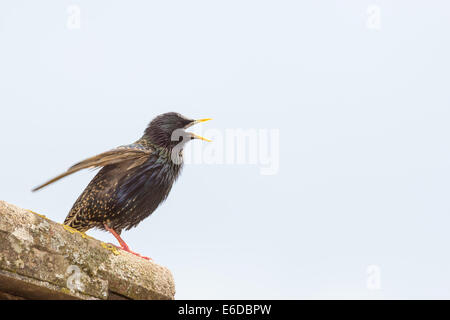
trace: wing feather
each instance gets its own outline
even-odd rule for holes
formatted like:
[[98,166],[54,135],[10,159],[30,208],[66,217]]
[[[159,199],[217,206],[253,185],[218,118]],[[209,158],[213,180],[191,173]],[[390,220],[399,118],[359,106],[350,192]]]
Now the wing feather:
[[133,160],[127,170],[129,170],[144,163],[149,157],[151,153],[151,150],[128,148],[124,147],[120,147],[115,149],[105,152],[82,161],[76,164],[71,167],[65,172],[42,184],[32,189],[33,192],[41,189],[63,178],[80,170],[88,168],[98,168],[103,167],[108,165],[112,165],[120,163],[124,161],[128,161]]

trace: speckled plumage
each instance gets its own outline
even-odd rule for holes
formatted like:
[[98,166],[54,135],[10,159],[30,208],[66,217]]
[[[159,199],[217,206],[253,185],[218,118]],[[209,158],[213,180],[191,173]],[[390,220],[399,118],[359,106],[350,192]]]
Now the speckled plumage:
[[128,160],[112,165],[107,165],[100,170],[77,200],[70,211],[64,223],[75,229],[83,232],[93,227],[103,229],[105,223],[119,233],[124,229],[128,230],[150,215],[167,197],[175,181],[181,172],[182,164],[175,164],[171,161],[170,156],[162,147],[145,147],[138,142],[121,148],[130,148],[136,150],[144,150],[149,151],[148,159],[135,167],[135,160]]
[[[182,159],[182,147],[186,141],[196,138],[207,140],[183,130],[195,123],[208,120],[204,119],[195,121],[184,117],[176,113],[167,113],[157,117],[149,124],[142,138],[134,143],[116,148],[83,161],[71,167],[68,171],[40,186],[33,190],[37,190],[66,176],[79,170],[92,167],[102,167],[76,201],[63,223],[82,232],[92,228],[106,229],[110,228],[119,234],[123,230],[127,230],[134,227],[153,212],[167,197],[182,168],[182,161],[172,161],[172,150],[181,143],[181,148],[176,150],[178,160]],[[172,140],[172,133],[177,129],[182,129],[182,139]]]

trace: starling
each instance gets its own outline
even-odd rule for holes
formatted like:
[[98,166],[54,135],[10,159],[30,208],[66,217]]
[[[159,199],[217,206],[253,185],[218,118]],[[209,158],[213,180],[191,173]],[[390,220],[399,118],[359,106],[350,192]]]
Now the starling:
[[91,168],[101,168],[76,201],[65,219],[64,224],[81,232],[94,228],[111,232],[118,241],[121,249],[142,257],[148,259],[132,251],[120,236],[123,229],[128,230],[136,226],[153,212],[167,197],[173,184],[180,174],[183,165],[182,152],[184,144],[193,139],[209,140],[193,133],[184,131],[189,126],[212,119],[191,120],[175,112],[169,112],[158,116],[151,121],[141,138],[132,144],[121,146],[82,161],[72,166],[65,172],[32,190],[36,191],[58,180],[82,169]]

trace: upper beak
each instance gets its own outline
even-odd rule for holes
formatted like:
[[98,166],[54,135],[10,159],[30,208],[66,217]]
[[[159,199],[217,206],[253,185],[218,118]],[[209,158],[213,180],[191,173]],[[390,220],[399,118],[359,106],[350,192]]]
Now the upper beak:
[[[211,120],[213,120],[210,118],[207,118],[203,119],[195,120],[188,124],[185,128],[188,128],[194,125],[199,123],[204,122]],[[203,140],[208,142],[212,142],[212,140],[208,139],[194,133],[190,133],[191,135],[194,139],[198,139]]]

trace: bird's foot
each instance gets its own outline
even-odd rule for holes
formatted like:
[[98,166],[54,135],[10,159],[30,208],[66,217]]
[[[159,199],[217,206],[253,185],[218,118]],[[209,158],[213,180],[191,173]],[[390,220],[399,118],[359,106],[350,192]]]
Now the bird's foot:
[[151,260],[153,260],[151,258],[143,256],[137,253],[132,251],[125,242],[115,230],[111,228],[105,223],[104,226],[106,230],[113,234],[113,235],[118,241],[120,245],[120,247],[116,246],[116,247],[125,251],[133,254],[137,256],[150,261]]
[[133,251],[131,251],[128,247],[128,250],[121,248],[125,251],[135,255],[146,260],[151,261],[153,260],[149,257],[143,256],[138,253],[137,253]]
[[125,244],[124,246],[117,246],[113,244],[109,243],[111,245],[119,249],[130,253],[146,260],[152,261],[153,260],[152,258],[140,255],[140,254],[133,251]]

